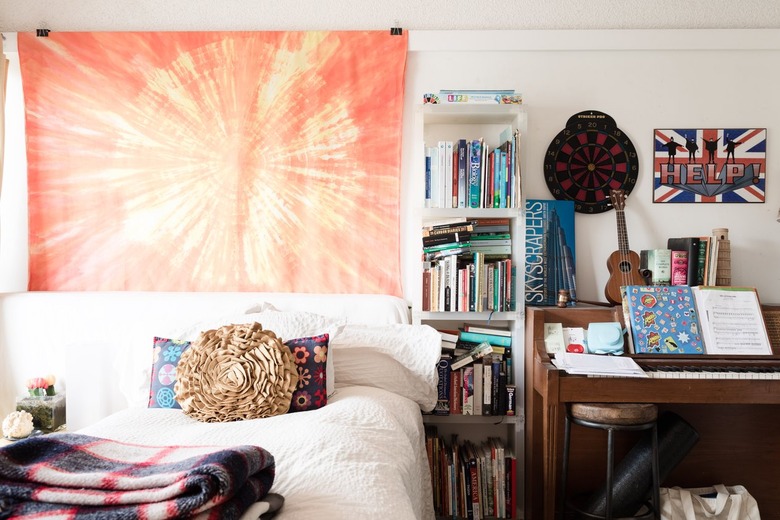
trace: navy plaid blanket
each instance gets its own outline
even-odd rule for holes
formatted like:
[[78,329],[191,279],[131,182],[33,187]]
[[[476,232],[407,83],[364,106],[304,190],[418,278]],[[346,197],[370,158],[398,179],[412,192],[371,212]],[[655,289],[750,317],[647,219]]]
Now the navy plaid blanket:
[[[0,518],[73,519],[166,519],[195,517],[213,519],[238,519],[255,503],[266,497],[274,481],[275,469],[273,456],[262,448],[248,445],[232,447],[177,446],[155,447],[130,444],[73,433],[61,433],[28,438],[0,449]],[[267,509],[282,507],[278,500]]]

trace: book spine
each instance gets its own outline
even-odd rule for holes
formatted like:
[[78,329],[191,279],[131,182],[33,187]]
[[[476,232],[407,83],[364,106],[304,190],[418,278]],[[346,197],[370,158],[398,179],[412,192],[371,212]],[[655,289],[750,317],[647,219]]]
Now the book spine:
[[512,384],[506,384],[505,389],[506,409],[505,414],[508,416],[515,416],[516,412],[516,386]]
[[437,403],[433,411],[433,415],[449,415],[450,411],[449,406],[450,399],[449,395],[450,385],[450,365],[451,361],[449,357],[442,357],[437,365],[438,379]]
[[492,363],[490,358],[486,357],[483,361],[482,367],[483,371],[483,399],[482,403],[483,407],[483,415],[492,415],[492,394],[493,390],[492,371]]
[[506,336],[473,332],[465,331],[461,331],[459,335],[459,339],[466,341],[478,343],[487,342],[493,345],[505,347],[511,347],[511,343],[512,339],[511,336]]
[[462,389],[462,369],[458,370],[452,371],[450,375],[450,415],[462,415],[462,400],[463,396]]
[[652,250],[652,269],[651,267],[652,275],[653,285],[670,285],[671,281],[671,250],[666,248],[657,248]]
[[671,253],[671,270],[670,285],[688,285],[688,251],[674,250]]
[[463,373],[463,398],[462,411],[463,415],[474,415],[474,366],[467,366],[462,369]]
[[462,208],[466,208],[467,182],[467,172],[469,165],[468,149],[469,145],[465,139],[460,139],[458,142],[458,148],[457,152],[458,156],[458,172],[457,197],[455,207]]
[[477,139],[472,141],[471,150],[469,169],[469,207],[474,208],[480,208],[480,174],[482,159],[482,139]]
[[425,196],[424,207],[429,208],[431,207],[431,160],[432,158],[430,148],[426,146],[425,155]]

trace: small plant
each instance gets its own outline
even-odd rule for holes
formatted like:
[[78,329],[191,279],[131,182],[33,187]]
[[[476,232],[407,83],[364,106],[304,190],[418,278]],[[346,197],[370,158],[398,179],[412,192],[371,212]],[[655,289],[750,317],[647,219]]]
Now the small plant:
[[30,396],[52,396],[56,394],[54,386],[56,379],[54,375],[49,374],[45,377],[31,378],[27,380],[26,385]]

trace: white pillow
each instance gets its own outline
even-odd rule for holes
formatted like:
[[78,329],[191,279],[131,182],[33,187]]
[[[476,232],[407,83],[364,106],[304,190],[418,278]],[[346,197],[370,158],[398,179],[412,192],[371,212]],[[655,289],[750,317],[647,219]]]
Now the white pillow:
[[441,336],[435,329],[427,325],[390,324],[381,326],[359,325],[347,325],[329,345],[336,356],[335,371],[337,388],[351,385],[370,386],[384,389],[417,402],[424,411],[430,411],[436,405],[438,376],[436,368],[441,355]]
[[[340,334],[345,324],[345,319],[331,318],[317,314],[303,311],[279,311],[271,309],[253,313],[238,314],[206,319],[190,327],[178,335],[176,339],[194,341],[202,331],[216,329],[225,325],[259,322],[263,329],[273,331],[283,342],[292,339],[309,337],[327,333],[331,344],[334,338]],[[336,377],[334,369],[335,362],[332,350],[329,348],[326,370],[326,389],[328,397],[332,396],[335,391],[335,383]]]

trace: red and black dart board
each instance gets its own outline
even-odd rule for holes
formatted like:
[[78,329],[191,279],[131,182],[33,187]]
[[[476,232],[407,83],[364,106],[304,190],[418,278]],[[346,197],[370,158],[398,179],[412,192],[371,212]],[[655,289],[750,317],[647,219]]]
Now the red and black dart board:
[[565,128],[559,132],[549,145],[544,159],[544,174],[548,189],[557,200],[574,200],[575,211],[583,213],[600,213],[611,209],[610,190],[621,189],[628,195],[636,184],[638,173],[638,159],[634,145],[625,133],[618,128],[613,118],[602,112],[591,110],[578,113],[569,118]]

